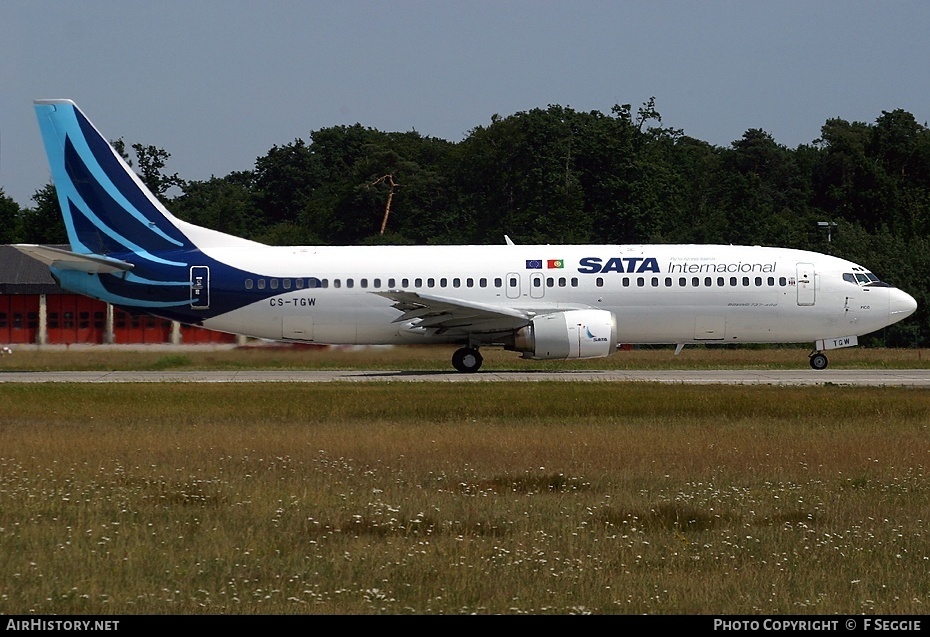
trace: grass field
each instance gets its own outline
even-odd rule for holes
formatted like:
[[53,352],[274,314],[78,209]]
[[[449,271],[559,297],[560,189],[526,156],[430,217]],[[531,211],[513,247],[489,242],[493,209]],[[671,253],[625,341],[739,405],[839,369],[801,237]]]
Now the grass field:
[[925,614],[930,603],[930,392],[895,388],[698,387],[600,383],[336,384],[317,385],[0,385],[0,613],[380,613]]
[[[434,346],[333,348],[312,348],[270,345],[207,350],[181,348],[168,350],[160,346],[136,349],[98,347],[69,349],[49,348],[44,350],[24,349],[0,358],[0,371],[102,370],[231,369],[360,369],[421,370],[451,370],[451,357],[454,347]],[[678,356],[674,356],[672,347],[646,348],[618,352],[607,358],[576,361],[524,361],[515,353],[493,348],[483,348],[484,370],[644,369],[727,369],[740,368],[763,369],[808,369],[808,349],[801,347],[765,347],[689,346]],[[828,352],[831,368],[930,368],[930,355],[916,349],[848,348]]]

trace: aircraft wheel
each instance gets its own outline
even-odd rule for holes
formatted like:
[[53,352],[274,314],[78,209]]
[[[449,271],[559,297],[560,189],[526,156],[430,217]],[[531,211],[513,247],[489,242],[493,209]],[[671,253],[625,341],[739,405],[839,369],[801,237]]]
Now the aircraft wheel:
[[826,369],[828,365],[828,361],[827,357],[823,354],[818,352],[811,355],[810,358],[810,365],[813,369],[817,370],[821,370]]
[[478,350],[474,348],[464,347],[455,351],[452,357],[452,362],[453,366],[458,372],[467,373],[473,373],[478,371],[482,365],[483,359]]

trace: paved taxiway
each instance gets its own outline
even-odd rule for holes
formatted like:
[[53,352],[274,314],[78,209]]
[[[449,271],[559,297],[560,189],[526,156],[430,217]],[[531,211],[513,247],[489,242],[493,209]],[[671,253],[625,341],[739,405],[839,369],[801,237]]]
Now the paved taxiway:
[[381,370],[323,371],[126,371],[0,372],[0,383],[249,383],[272,382],[307,383],[336,382],[640,382],[699,385],[769,385],[814,386],[821,385],[930,387],[930,370],[906,370],[609,370],[567,371],[486,371],[475,374],[462,374],[451,371],[416,372]]

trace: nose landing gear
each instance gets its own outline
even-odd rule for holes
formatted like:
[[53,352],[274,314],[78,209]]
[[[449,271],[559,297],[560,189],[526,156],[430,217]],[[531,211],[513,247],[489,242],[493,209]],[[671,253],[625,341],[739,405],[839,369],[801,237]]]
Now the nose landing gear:
[[825,354],[819,351],[815,351],[810,354],[809,358],[809,362],[812,369],[817,370],[822,370],[827,368],[828,364],[828,360]]

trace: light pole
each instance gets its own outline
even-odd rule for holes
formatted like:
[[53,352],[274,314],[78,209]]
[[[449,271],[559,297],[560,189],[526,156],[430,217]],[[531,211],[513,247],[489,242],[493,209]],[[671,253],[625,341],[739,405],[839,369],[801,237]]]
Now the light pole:
[[826,229],[827,233],[827,237],[828,243],[832,241],[832,229],[838,226],[837,222],[818,221],[817,226],[822,229]]

